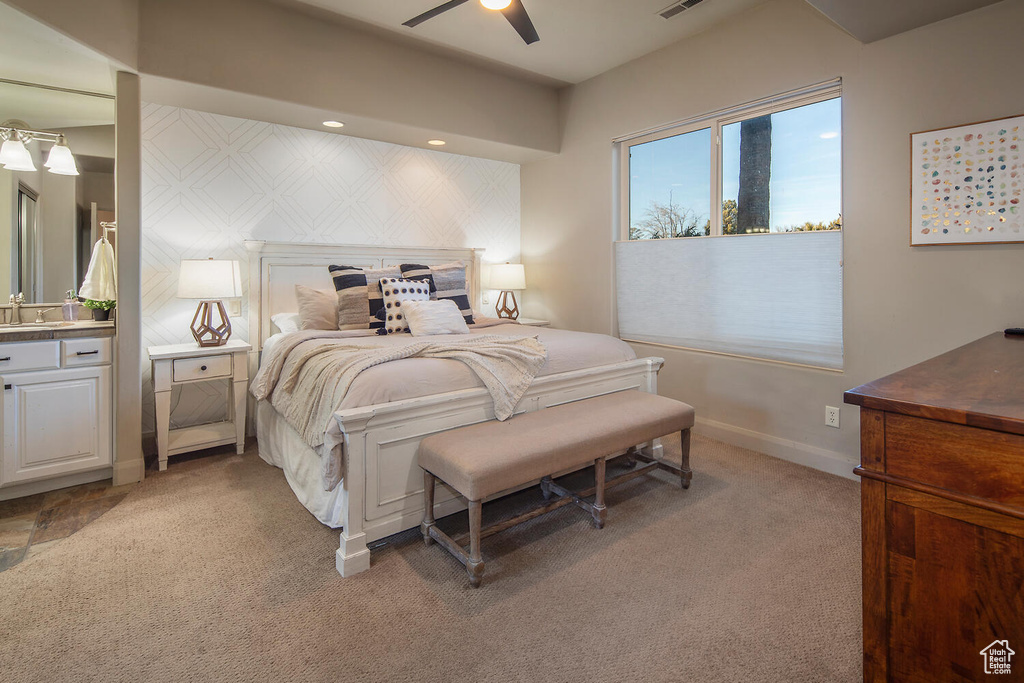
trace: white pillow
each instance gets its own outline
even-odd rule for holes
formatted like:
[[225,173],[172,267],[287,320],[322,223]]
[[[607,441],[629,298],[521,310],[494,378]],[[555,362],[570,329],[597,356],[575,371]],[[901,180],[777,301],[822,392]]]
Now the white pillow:
[[413,336],[421,336],[451,334],[469,334],[470,332],[459,306],[451,298],[432,301],[408,301],[403,303],[403,310],[411,332]]
[[277,313],[270,318],[275,326],[276,325],[281,333],[292,333],[301,330],[301,318],[299,313]]
[[428,282],[397,278],[389,278],[385,277],[380,279],[380,285],[383,296],[384,310],[384,327],[387,334],[406,332],[410,329],[405,316],[405,304],[412,301],[428,301],[430,295]]

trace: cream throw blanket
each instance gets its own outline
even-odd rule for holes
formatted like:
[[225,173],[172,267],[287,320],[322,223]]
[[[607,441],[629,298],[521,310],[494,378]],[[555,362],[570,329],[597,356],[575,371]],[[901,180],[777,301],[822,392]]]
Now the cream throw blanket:
[[[493,400],[495,417],[502,421],[509,417],[547,358],[545,347],[533,336],[511,337],[495,335],[480,335],[443,341],[420,341],[401,345],[376,346],[356,345],[341,339],[301,339],[280,349],[261,367],[250,388],[251,393],[259,400],[270,398],[273,406],[302,437],[307,444],[321,453],[325,485],[332,489],[341,480],[341,457],[335,448],[324,449],[325,435],[332,418],[358,374],[371,367],[390,361],[414,357],[454,359],[464,363],[482,380]],[[282,376],[286,359],[291,361],[288,373]],[[300,355],[291,359],[292,352]]]

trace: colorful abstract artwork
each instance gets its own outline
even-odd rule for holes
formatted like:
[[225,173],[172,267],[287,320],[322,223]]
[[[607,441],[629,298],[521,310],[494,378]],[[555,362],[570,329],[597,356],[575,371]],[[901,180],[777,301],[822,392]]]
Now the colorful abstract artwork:
[[1024,242],[1024,116],[911,134],[911,245],[982,244],[1004,242]]

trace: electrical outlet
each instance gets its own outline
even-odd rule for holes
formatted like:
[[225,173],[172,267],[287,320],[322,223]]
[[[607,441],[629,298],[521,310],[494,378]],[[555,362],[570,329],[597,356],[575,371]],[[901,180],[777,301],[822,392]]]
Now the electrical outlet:
[[490,302],[489,291],[485,290],[482,295],[482,303],[487,306]]
[[825,425],[836,428],[840,428],[840,407],[826,406],[825,417]]
[[225,300],[226,308],[229,317],[239,317],[242,315],[241,308],[241,298],[231,298]]

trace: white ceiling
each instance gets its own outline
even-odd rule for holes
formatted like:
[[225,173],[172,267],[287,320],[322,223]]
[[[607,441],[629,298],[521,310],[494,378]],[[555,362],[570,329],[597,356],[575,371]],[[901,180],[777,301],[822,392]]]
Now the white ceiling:
[[566,83],[578,83],[638,57],[702,31],[723,20],[758,4],[765,0],[706,0],[666,21],[658,12],[673,4],[671,0],[522,0],[540,36],[540,41],[527,46],[500,13],[483,8],[477,0],[472,0],[410,29],[401,23],[441,4],[444,0],[276,0],[282,4],[302,4],[393,32],[398,35],[453,49],[489,61],[508,65]]
[[900,0],[896,2],[890,0],[806,0],[812,5],[860,41],[867,43],[888,37],[998,2],[1000,0]]
[[113,94],[115,90],[115,72],[106,58],[10,7],[0,1],[0,78],[107,94]]

